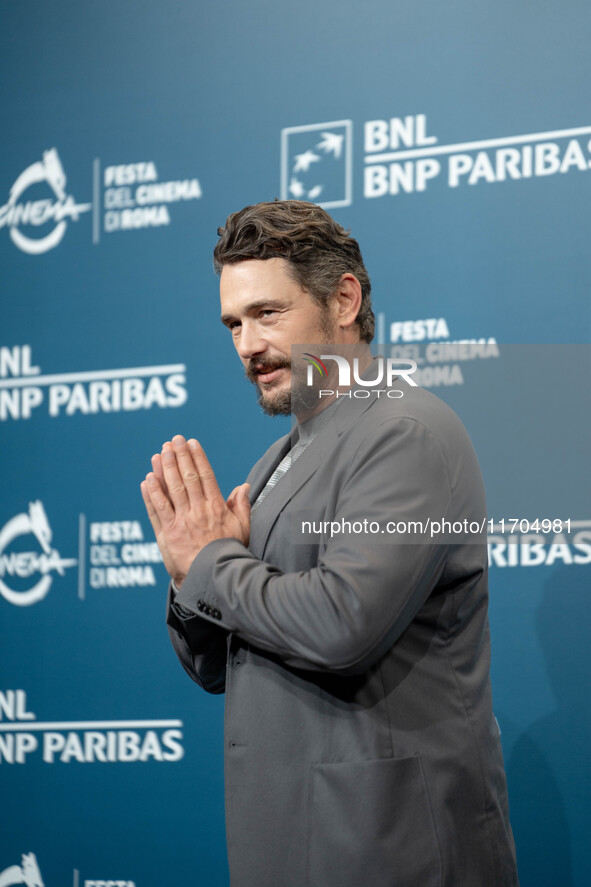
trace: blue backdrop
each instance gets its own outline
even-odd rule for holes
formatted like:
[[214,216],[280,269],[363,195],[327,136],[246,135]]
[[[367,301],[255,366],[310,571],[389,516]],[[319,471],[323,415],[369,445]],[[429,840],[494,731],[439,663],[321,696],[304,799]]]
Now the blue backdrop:
[[[222,698],[206,696],[185,677],[169,645],[163,620],[166,578],[138,492],[152,453],[177,432],[201,439],[226,493],[243,480],[253,462],[287,425],[260,415],[220,317],[211,256],[217,228],[236,208],[279,196],[322,203],[359,240],[373,283],[379,342],[393,356],[418,357],[422,383],[453,404],[466,423],[480,456],[489,496],[494,699],[502,733],[522,887],[584,887],[591,879],[585,827],[591,802],[589,663],[591,508],[589,501],[589,413],[591,116],[588,97],[590,7],[581,0],[451,0],[277,3],[270,0],[53,2],[4,0],[1,5],[0,258],[0,423],[2,466],[0,509],[0,611],[3,628],[0,669],[0,884],[25,883],[25,871],[38,872],[46,887],[179,884],[228,885],[223,819]],[[449,356],[437,343],[467,341]]]

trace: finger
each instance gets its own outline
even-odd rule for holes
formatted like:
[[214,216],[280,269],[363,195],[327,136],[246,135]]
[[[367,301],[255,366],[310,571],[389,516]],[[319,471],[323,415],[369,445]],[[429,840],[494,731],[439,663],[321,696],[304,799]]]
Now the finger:
[[250,484],[243,484],[238,490],[235,507],[233,508],[233,512],[243,526],[248,529],[250,526],[251,507],[249,499],[249,494]]
[[242,485],[234,488],[228,497],[226,501],[227,506],[232,510],[236,502],[237,497]]
[[197,440],[191,439],[188,443],[206,500],[213,500],[221,498],[221,492],[214,473],[202,447]]
[[204,494],[200,477],[198,472],[192,455],[186,441],[182,435],[178,435],[173,438],[172,442],[177,461],[177,466],[185,487],[188,498],[192,507],[199,508],[203,506]]
[[189,507],[189,501],[184,482],[180,474],[175,453],[171,443],[167,442],[163,445],[161,457],[163,476],[169,498],[175,512],[186,512]]
[[150,480],[150,475],[147,475],[146,479],[141,483],[140,487],[142,496],[147,513],[156,536],[161,531],[162,525],[159,515],[152,501],[150,490],[152,484]]
[[145,484],[146,493],[157,520],[160,528],[173,523],[175,518],[175,510],[168,497],[164,493],[156,476],[152,473],[148,473],[146,477]]
[[155,474],[162,488],[164,493],[168,496],[168,490],[164,478],[161,455],[162,454],[158,453],[153,456],[151,460],[152,467]]
[[147,513],[155,534],[157,534],[161,527],[160,521],[151,501],[148,490],[148,484],[146,479],[140,485],[141,494]]

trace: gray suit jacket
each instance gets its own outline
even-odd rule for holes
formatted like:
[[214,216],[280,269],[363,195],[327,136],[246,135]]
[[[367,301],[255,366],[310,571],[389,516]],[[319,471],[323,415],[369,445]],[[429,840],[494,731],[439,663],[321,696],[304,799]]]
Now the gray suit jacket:
[[[380,396],[345,400],[334,412],[333,419],[254,512],[249,549],[233,538],[211,542],[195,559],[176,600],[196,615],[182,620],[169,605],[168,622],[173,645],[186,671],[205,691],[226,692],[225,727],[226,821],[232,887],[516,887],[517,878],[498,728],[492,714],[489,672],[486,545],[463,537],[442,542],[380,533],[301,534],[300,521],[373,521],[383,529],[389,521],[483,519],[485,504],[481,474],[467,433],[456,415],[430,392],[400,384],[404,398]],[[289,436],[275,443],[249,474],[253,502],[289,446]]]

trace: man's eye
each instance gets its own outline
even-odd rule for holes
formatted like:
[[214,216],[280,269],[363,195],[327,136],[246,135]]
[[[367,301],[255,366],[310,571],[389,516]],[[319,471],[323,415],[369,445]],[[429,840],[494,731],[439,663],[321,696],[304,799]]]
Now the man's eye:
[[262,309],[260,313],[261,316],[269,316],[275,313],[275,309]]

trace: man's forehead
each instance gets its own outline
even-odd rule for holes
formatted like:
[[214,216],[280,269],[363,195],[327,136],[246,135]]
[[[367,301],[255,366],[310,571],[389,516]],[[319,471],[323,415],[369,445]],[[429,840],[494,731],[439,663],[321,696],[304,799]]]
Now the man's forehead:
[[262,302],[274,302],[277,306],[291,303],[295,300],[301,300],[307,293],[288,272],[289,268],[287,260],[276,258],[264,260],[252,259],[223,266],[220,278],[220,297],[222,312],[251,310],[262,306]]
[[221,286],[227,286],[236,283],[247,284],[251,282],[261,282],[284,278],[290,278],[289,271],[289,262],[285,259],[277,257],[267,259],[247,258],[237,262],[226,264],[222,267],[220,282]]

